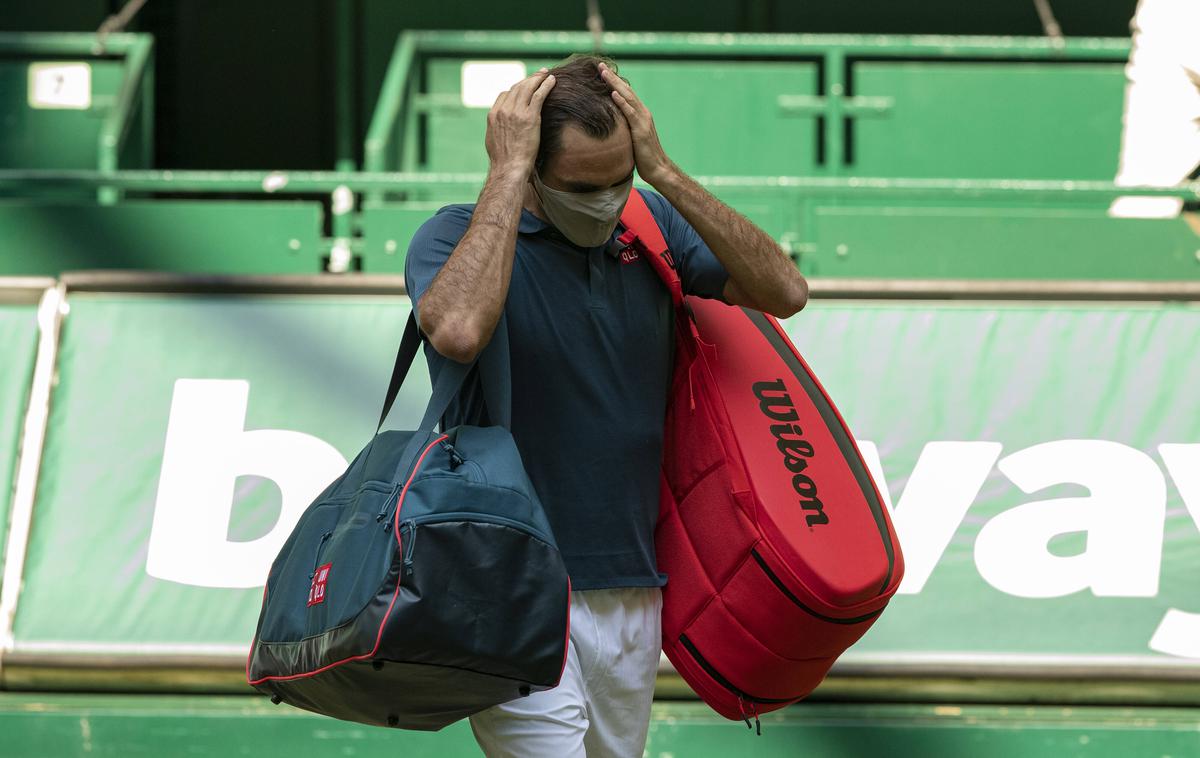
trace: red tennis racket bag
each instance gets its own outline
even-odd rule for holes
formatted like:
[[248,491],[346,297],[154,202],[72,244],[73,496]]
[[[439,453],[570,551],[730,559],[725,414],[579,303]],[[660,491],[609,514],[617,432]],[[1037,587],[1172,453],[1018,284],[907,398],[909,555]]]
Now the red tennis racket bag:
[[902,580],[903,562],[895,531],[854,440],[836,408],[776,320],[760,312],[682,294],[680,280],[660,230],[640,194],[634,190],[620,219],[625,229],[619,241],[645,256],[670,289],[676,308],[676,355],[666,419],[660,512],[656,534],[657,566],[668,575],[662,618],[664,651],[682,678],[717,712],[730,719],[748,719],[801,700],[818,686],[837,657],[864,634],[877,619]]

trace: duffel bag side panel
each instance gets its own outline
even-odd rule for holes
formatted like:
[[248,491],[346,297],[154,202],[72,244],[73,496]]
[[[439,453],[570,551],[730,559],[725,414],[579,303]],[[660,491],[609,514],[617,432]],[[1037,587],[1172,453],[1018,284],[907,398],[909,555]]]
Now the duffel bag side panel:
[[[269,679],[304,676],[324,667],[349,658],[371,656],[387,608],[399,593],[395,556],[401,548],[393,524],[405,490],[396,483],[371,482],[349,496],[337,494],[345,490],[334,486],[332,500],[314,503],[306,510],[273,564],[264,592],[264,603],[248,662],[247,679],[252,684]],[[437,441],[425,442],[424,435],[379,435],[355,461],[371,460],[372,448],[392,448],[391,461],[406,457],[415,439],[422,442],[404,487],[411,483]],[[353,480],[361,474],[357,469],[342,476]]]
[[[394,541],[382,515],[388,513],[395,505],[400,486],[387,482],[367,482],[358,492],[313,506],[298,524],[298,538],[271,588],[276,601],[272,609],[279,612],[268,615],[260,632],[260,639],[267,642],[301,639],[343,624],[359,614],[382,587],[395,549]],[[285,602],[280,596],[286,596],[293,602]]]
[[513,524],[481,520],[466,514],[459,516],[440,515],[402,526],[405,548],[399,600],[389,619],[376,658],[473,671],[514,680],[511,696],[516,697],[520,685],[542,690],[556,685],[561,677],[567,642],[565,631],[569,612],[569,584],[562,558],[553,546]]

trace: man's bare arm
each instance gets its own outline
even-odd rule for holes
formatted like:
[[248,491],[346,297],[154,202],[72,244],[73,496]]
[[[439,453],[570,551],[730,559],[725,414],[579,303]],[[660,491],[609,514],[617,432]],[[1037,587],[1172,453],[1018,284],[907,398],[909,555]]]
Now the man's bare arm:
[[747,219],[714,197],[677,167],[665,154],[656,132],[650,112],[626,83],[601,63],[600,74],[612,89],[613,99],[625,115],[632,132],[637,172],[670,202],[693,227],[729,272],[730,278],[723,294],[726,301],[764,311],[779,317],[788,317],[803,308],[807,301],[809,286],[796,267],[772,238]]
[[446,357],[464,363],[472,361],[489,341],[501,316],[508,292],[525,187],[537,153],[542,102],[554,84],[554,78],[545,74],[543,69],[499,96],[488,115],[486,143],[490,161],[489,173],[466,232],[417,304],[420,326],[436,351]]
[[722,295],[727,302],[760,310],[783,319],[803,309],[808,297],[808,284],[794,264],[771,237],[746,218],[713,196],[685,173],[671,165],[674,170],[658,177],[651,183],[680,213],[693,227],[731,275]]

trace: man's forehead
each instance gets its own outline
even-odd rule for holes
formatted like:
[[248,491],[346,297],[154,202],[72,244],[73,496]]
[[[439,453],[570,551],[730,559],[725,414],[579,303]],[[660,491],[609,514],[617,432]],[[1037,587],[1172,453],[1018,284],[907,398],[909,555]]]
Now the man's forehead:
[[547,164],[554,179],[564,183],[575,183],[606,187],[622,181],[632,173],[634,166],[632,139],[627,124],[621,118],[615,131],[606,138],[596,138],[588,135],[579,128],[569,125],[564,128],[561,135],[560,149]]

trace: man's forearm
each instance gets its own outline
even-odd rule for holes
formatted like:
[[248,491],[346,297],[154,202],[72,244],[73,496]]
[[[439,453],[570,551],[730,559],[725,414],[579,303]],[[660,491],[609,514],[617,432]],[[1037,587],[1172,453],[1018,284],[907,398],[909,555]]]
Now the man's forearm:
[[470,362],[489,341],[502,312],[510,283],[517,231],[520,219],[526,178],[516,170],[489,172],[468,229],[421,299],[418,309],[421,327],[436,350],[447,357],[462,362]]
[[788,316],[802,308],[807,301],[807,284],[797,268],[773,239],[753,223],[713,196],[673,164],[669,170],[649,181],[680,213],[692,226],[729,272],[731,280],[749,302],[742,303],[779,316]]

